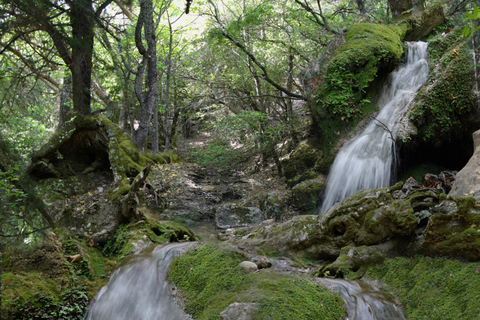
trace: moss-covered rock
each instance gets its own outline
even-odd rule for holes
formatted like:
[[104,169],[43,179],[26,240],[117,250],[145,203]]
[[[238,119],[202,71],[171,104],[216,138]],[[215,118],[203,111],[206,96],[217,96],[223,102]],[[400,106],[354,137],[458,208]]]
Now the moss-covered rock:
[[304,181],[294,186],[292,189],[293,200],[296,207],[304,214],[315,214],[317,209],[319,193],[325,189],[326,180],[324,176],[320,176],[314,179]]
[[340,47],[334,56],[329,62],[323,86],[316,98],[317,104],[314,111],[318,119],[325,109],[332,115],[343,120],[356,118],[363,110],[370,105],[369,101],[364,100],[367,88],[376,78],[379,72],[389,72],[397,66],[403,53],[403,45],[402,41],[408,28],[406,24],[391,26],[369,23],[358,23],[347,27],[346,40]]
[[1,318],[6,320],[15,319],[82,319],[87,307],[89,299],[93,299],[96,293],[108,280],[108,276],[115,265],[115,261],[105,258],[97,248],[89,246],[86,241],[59,230],[58,234],[50,233],[47,239],[39,246],[12,253],[6,253],[2,262],[2,295]]
[[383,263],[389,253],[396,245],[392,240],[378,245],[370,246],[351,247],[349,246],[342,248],[339,257],[334,262],[321,269],[319,273],[320,276],[332,276],[339,277],[358,278],[364,275],[368,268],[369,267]]
[[[431,256],[440,255],[461,258],[465,258],[472,261],[476,261],[480,260],[480,204],[472,197],[466,197],[462,198],[454,198],[454,201],[445,202],[433,208],[438,212],[431,216],[424,234],[424,240],[420,248],[420,252]],[[454,204],[452,211],[452,206],[446,203]]]
[[285,205],[283,201],[279,198],[278,194],[274,191],[266,194],[260,199],[260,209],[263,213],[266,219],[275,219],[277,222],[281,218],[285,211]]
[[[322,216],[310,215],[294,217],[290,220],[280,224],[270,223],[256,228],[244,230],[241,238],[237,237],[234,241],[247,248],[261,248],[266,252],[275,251],[280,254],[291,255],[314,260],[336,260],[344,247],[374,246],[396,239],[403,241],[402,250],[418,250],[418,245],[409,247],[405,244],[415,240],[413,235],[426,224],[428,218],[435,215],[435,209],[441,201],[445,201],[446,196],[427,188],[402,190],[405,185],[401,182],[389,188],[363,190],[347,198],[335,205]],[[439,250],[431,253],[438,254]]]
[[279,274],[270,269],[262,269],[257,272],[246,274],[238,265],[245,257],[227,247],[213,244],[207,244],[178,258],[172,263],[169,273],[169,278],[179,289],[185,301],[186,311],[196,319],[218,319],[221,312],[234,302],[246,303],[257,302],[258,306],[253,312],[253,319],[343,319],[346,315],[341,299],[336,295],[304,278],[300,278],[293,275]]
[[262,221],[266,219],[265,214],[259,208],[255,207],[248,207],[242,206],[235,204],[227,204],[220,206],[215,214],[215,223],[217,228],[223,230],[231,228],[235,228],[248,226],[253,225]]
[[[290,155],[287,159],[282,160],[282,164],[284,176],[288,179],[292,179],[315,166],[318,157],[316,149],[306,141],[302,141],[295,149]],[[297,183],[301,181],[295,182]]]
[[131,222],[130,224],[122,225],[118,228],[109,240],[103,250],[109,255],[116,254],[121,259],[127,255],[138,252],[153,244],[157,244],[170,242],[174,242],[182,240],[195,240],[195,235],[189,230],[175,222],[171,221],[159,221],[152,218],[149,214],[145,214],[145,219],[137,222]]

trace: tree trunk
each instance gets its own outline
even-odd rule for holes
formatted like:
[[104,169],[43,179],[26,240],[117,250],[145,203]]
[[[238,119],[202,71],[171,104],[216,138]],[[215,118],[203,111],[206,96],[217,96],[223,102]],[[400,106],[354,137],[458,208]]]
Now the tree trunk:
[[[479,92],[480,88],[480,65],[479,67],[480,59],[480,33],[479,31],[475,31],[472,36],[473,52],[474,50],[473,59],[474,57],[475,82],[477,94],[477,114],[479,114],[480,116],[480,96]],[[475,24],[475,27],[477,27],[477,24]]]
[[366,13],[365,4],[364,6],[364,1],[362,0],[356,0],[357,5],[359,12],[363,15],[367,14]]
[[412,0],[388,0],[388,5],[390,9],[392,14],[392,18],[395,19],[400,16],[405,12],[413,8],[413,5]]
[[61,130],[69,119],[69,114],[71,110],[70,106],[68,104],[70,97],[72,86],[72,79],[70,74],[68,74],[63,77],[63,83],[59,95],[59,116],[57,129]]
[[[147,91],[143,106],[142,108],[140,120],[135,141],[138,148],[143,148],[146,142],[153,112],[153,108],[157,107],[158,86],[157,67],[157,58],[155,32],[155,25],[153,19],[153,9],[151,0],[140,0],[140,4],[141,10],[137,24],[136,33],[136,44],[139,51],[143,56],[143,60],[145,61],[147,70],[147,77],[146,81]],[[144,48],[141,37],[141,29],[143,25],[147,45],[147,49]]]
[[70,67],[72,75],[72,91],[74,110],[81,115],[88,115],[91,111],[91,95],[90,91],[91,85],[92,61],[94,38],[94,13],[92,0],[76,0],[74,5],[71,6],[70,15],[72,30],[72,57]]
[[170,147],[170,127],[168,123],[168,118],[170,109],[169,105],[170,101],[170,85],[172,69],[172,63],[173,41],[173,33],[171,21],[168,15],[169,31],[169,49],[167,61],[166,83],[165,86],[165,97],[164,104],[165,110],[163,122],[163,126],[165,138],[164,152],[168,151]]

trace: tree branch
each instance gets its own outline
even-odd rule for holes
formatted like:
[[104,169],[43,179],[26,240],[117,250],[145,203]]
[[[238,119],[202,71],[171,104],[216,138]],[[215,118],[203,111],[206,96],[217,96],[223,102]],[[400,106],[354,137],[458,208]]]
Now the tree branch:
[[262,78],[274,87],[289,96],[297,98],[303,100],[308,100],[308,98],[302,95],[297,94],[290,91],[278,84],[269,77],[266,67],[256,59],[256,57],[241,43],[228,33],[225,27],[222,23],[219,16],[218,10],[216,6],[212,0],[208,0],[214,9],[215,15],[215,19],[222,31],[222,34],[247,55],[256,66],[261,70],[262,74]]

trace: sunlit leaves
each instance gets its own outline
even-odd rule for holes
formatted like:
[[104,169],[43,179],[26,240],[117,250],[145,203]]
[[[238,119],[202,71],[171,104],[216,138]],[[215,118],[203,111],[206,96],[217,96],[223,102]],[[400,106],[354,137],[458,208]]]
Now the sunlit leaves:
[[468,24],[462,31],[462,35],[467,38],[472,36],[475,31],[480,30],[480,26],[476,26],[478,23],[479,18],[480,20],[480,10],[479,8],[476,4],[474,7],[473,13],[471,13],[467,11],[465,20],[469,21],[468,22]]

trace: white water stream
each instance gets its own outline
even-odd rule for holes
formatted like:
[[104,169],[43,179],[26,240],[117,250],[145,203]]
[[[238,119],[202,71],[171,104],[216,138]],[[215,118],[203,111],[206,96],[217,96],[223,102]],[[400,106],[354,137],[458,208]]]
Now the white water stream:
[[334,161],[329,174],[323,203],[318,213],[323,214],[333,205],[359,190],[371,188],[383,188],[392,184],[392,169],[395,165],[395,155],[394,140],[397,136],[398,126],[408,115],[408,108],[416,93],[426,80],[428,75],[427,48],[427,42],[407,42],[407,60],[405,64],[389,75],[389,82],[385,87],[379,101],[382,107],[377,117],[366,127],[362,133],[347,143],[340,151]]
[[372,283],[367,283],[363,281],[354,281],[339,279],[317,278],[315,282],[340,295],[345,304],[347,315],[346,320],[403,320],[405,319],[401,310],[387,293],[379,289]]
[[175,243],[156,247],[152,250],[146,250],[138,254],[131,255],[125,259],[112,275],[107,286],[103,287],[97,295],[85,316],[85,320],[183,320],[191,318],[178,308],[172,297],[169,285],[166,280],[168,268],[172,260],[195,244],[191,243]]

